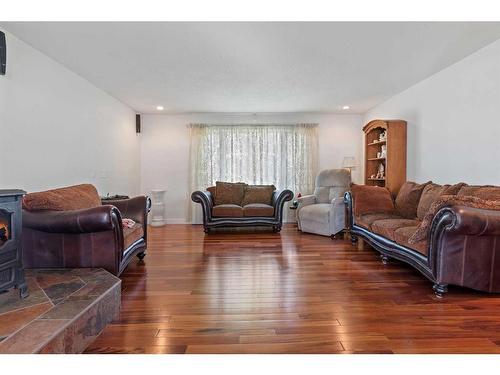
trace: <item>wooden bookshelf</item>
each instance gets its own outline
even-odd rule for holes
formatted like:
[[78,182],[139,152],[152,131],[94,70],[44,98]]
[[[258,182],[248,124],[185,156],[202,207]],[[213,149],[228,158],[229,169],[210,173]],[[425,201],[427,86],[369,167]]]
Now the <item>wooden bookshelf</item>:
[[[365,184],[368,185],[387,187],[395,197],[396,196],[402,184],[406,181],[407,141],[407,123],[402,120],[373,120],[364,126],[363,130],[365,134]],[[384,178],[372,178],[371,176],[377,174],[380,163],[384,164],[385,172]],[[382,144],[387,146],[387,154],[385,158],[381,158],[377,157],[377,152],[380,152]],[[380,134],[387,130],[387,136],[385,141],[379,141]]]

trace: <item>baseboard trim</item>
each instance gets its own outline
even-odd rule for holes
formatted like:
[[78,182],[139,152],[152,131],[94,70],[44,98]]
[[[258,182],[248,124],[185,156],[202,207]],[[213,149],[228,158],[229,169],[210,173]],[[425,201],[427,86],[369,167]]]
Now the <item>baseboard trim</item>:
[[[165,220],[165,224],[168,225],[184,225],[188,224],[201,225],[202,223],[203,222],[198,223],[194,223],[190,222],[185,219],[181,218],[168,218]],[[283,221],[283,223],[288,224],[292,223],[296,223],[296,221]]]

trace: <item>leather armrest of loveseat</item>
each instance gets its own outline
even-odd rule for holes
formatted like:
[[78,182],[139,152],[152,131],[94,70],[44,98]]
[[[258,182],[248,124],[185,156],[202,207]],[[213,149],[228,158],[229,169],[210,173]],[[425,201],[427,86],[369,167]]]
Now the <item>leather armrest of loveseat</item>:
[[294,193],[290,190],[286,189],[284,190],[280,190],[282,191],[275,190],[272,195],[272,206],[275,207],[275,211],[276,213],[276,209],[281,210],[282,210],[284,203],[293,199]]
[[86,209],[62,211],[33,211],[23,210],[23,226],[38,231],[49,233],[71,233],[76,234],[98,232],[113,230],[117,228],[121,229],[121,215],[119,209],[112,205],[103,205]]
[[196,191],[191,194],[191,198],[193,202],[201,204],[203,213],[203,217],[204,223],[208,220],[212,218],[212,209],[214,205],[214,201],[212,195],[209,191]]

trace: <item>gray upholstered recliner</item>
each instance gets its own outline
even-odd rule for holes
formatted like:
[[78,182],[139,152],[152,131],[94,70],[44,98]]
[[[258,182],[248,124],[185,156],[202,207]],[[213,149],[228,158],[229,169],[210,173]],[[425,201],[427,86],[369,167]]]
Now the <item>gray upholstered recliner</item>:
[[331,169],[321,171],[316,178],[316,182],[314,194],[298,198],[297,218],[299,230],[311,233],[328,236],[334,235],[345,229],[345,207],[343,199],[344,193],[349,190],[351,179],[351,175],[349,169]]

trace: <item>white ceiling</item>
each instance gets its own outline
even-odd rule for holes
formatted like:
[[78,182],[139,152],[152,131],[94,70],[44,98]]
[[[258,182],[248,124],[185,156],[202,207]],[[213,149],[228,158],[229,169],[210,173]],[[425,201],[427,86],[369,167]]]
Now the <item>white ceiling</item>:
[[343,112],[340,106],[351,105],[349,112],[362,113],[395,94],[500,38],[500,23],[335,23],[241,23],[109,22],[101,23],[7,22],[2,25],[13,34],[69,68],[139,112],[156,113],[156,105],[163,105],[166,112],[297,112],[302,111]]

